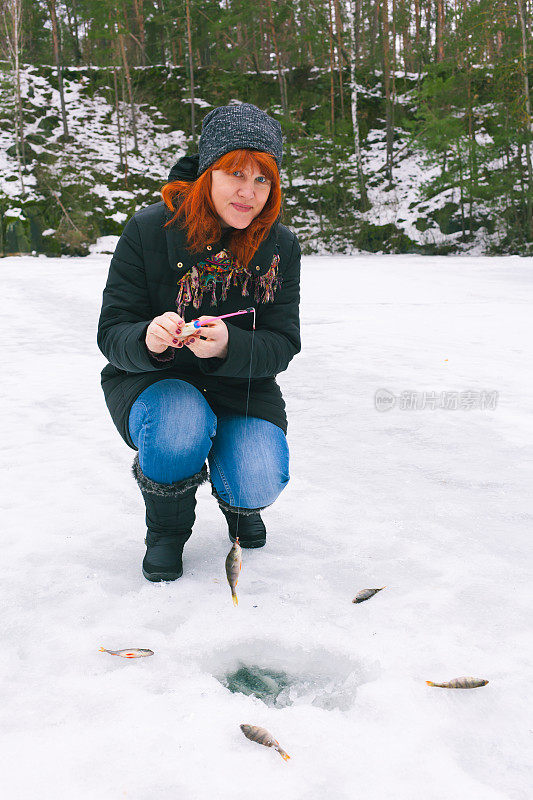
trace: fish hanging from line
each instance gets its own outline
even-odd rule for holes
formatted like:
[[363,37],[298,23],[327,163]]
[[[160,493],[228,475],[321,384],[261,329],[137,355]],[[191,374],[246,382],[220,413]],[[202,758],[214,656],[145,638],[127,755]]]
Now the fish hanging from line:
[[118,656],[125,658],[134,658],[145,657],[154,655],[153,651],[149,649],[137,648],[126,649],[116,650],[111,650],[100,647],[100,652],[106,652],[113,655]]
[[377,593],[387,587],[384,587],[368,589],[361,590],[355,597],[352,601],[354,603],[359,603],[364,601],[375,595]]
[[274,748],[286,762],[291,757],[280,747],[279,743],[265,728],[254,726],[247,724],[241,724],[240,727],[244,735],[250,740],[265,746]]
[[225,565],[227,579],[230,587],[234,606],[238,605],[238,600],[235,590],[242,565],[242,550],[239,543],[239,538],[237,537],[230,550],[226,558]]
[[427,685],[434,687],[462,689],[468,689],[475,688],[487,685],[489,681],[482,679],[478,679],[471,677],[460,677],[444,683],[438,683],[430,681],[426,681]]

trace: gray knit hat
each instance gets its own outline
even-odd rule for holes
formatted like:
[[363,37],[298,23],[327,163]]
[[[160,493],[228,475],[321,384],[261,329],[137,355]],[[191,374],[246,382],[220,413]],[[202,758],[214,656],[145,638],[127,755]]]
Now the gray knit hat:
[[235,149],[251,149],[269,153],[273,156],[280,171],[283,151],[281,126],[279,122],[251,103],[242,103],[237,105],[222,106],[215,108],[204,117],[199,142],[199,158],[198,177],[221,156]]

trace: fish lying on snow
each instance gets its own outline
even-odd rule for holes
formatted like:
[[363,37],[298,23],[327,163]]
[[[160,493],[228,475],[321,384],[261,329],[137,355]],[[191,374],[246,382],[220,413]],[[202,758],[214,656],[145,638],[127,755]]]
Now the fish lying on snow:
[[443,683],[437,683],[430,681],[426,681],[427,685],[435,687],[446,688],[468,689],[475,688],[487,685],[489,681],[482,679],[478,679],[471,677],[462,677]]
[[238,605],[238,599],[235,590],[242,565],[242,550],[239,543],[239,538],[237,537],[226,559],[225,564],[227,578],[231,591],[234,606]]
[[285,760],[289,760],[290,756],[282,749],[276,739],[264,728],[241,723],[240,727],[244,735],[250,740],[265,746],[274,748],[281,756]]
[[377,593],[387,587],[381,587],[379,588],[365,589],[360,591],[351,602],[355,603],[359,603],[364,601],[375,595]]
[[149,649],[136,648],[116,650],[111,650],[100,647],[100,652],[107,652],[107,653],[125,658],[134,658],[145,657],[154,655],[153,651]]

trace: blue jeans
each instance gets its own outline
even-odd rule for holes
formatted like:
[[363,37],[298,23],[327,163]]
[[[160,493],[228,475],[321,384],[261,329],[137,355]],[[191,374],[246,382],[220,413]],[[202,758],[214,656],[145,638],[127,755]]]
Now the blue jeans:
[[207,457],[209,464],[211,481],[221,499],[230,505],[245,508],[259,508],[272,504],[289,481],[289,451],[284,431],[271,422],[258,418],[235,414],[225,414],[217,418],[202,393],[191,384],[176,378],[159,380],[144,390],[134,402],[129,415],[129,428],[132,441],[138,449],[139,462],[144,475],[157,482],[170,484],[190,477],[200,471]]

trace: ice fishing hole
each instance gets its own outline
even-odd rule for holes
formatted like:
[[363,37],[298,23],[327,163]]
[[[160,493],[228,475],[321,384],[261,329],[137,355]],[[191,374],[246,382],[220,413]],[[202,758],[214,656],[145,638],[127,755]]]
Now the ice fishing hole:
[[223,651],[219,651],[208,666],[216,679],[229,691],[255,697],[268,706],[281,708],[293,705],[308,704],[328,710],[334,709],[347,710],[354,704],[358,686],[375,679],[378,672],[377,666],[370,667],[338,653],[333,654],[322,648],[309,649],[285,647],[258,641],[238,645]]

